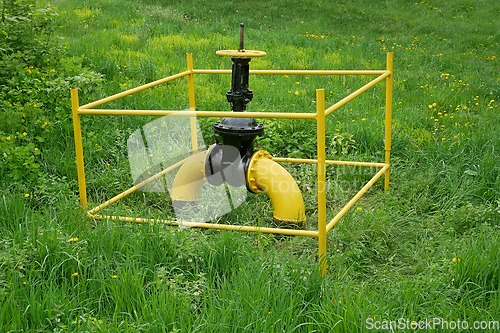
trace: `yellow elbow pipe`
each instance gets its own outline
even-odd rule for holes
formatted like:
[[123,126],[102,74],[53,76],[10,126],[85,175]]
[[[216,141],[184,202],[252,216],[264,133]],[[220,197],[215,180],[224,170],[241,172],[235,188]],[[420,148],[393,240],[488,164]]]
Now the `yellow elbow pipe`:
[[281,225],[287,225],[296,224],[305,228],[306,215],[305,217],[305,208],[301,192],[297,184],[291,175],[280,165],[272,160],[272,156],[267,151],[257,151],[252,157],[248,165],[247,172],[247,186],[252,192],[257,193],[264,191],[270,197],[274,210],[274,221]]
[[192,202],[197,202],[200,198],[201,188],[206,181],[205,174],[205,162],[208,154],[208,150],[205,150],[190,157],[185,161],[177,173],[175,177],[170,195],[174,206],[179,205],[181,208],[185,203]]

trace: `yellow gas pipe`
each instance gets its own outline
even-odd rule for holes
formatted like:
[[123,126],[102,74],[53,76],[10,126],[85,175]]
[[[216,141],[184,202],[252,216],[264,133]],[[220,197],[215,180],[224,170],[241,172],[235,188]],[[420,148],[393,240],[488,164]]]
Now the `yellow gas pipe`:
[[[248,165],[246,177],[247,186],[253,193],[266,192],[271,200],[274,210],[273,218],[279,225],[297,225],[304,228],[306,219],[303,199],[299,188],[292,176],[280,165],[272,160],[272,156],[266,151],[260,150],[253,155]],[[198,153],[187,159],[179,170],[174,180],[171,193],[171,198],[174,205],[181,207],[188,203],[199,201],[201,188],[206,181],[205,170],[206,157],[207,157],[209,150]]]
[[285,225],[295,224],[304,228],[306,219],[304,202],[299,188],[292,176],[280,165],[272,160],[272,156],[266,151],[260,150],[253,155],[248,165],[247,172],[247,183],[248,187],[252,192],[257,193],[264,191],[270,197],[274,210],[274,219],[278,224]]
[[197,202],[200,197],[201,188],[206,181],[205,172],[205,162],[209,151],[205,150],[193,155],[187,159],[180,168],[175,177],[170,195],[174,206],[179,205],[181,208],[185,203],[192,202]]

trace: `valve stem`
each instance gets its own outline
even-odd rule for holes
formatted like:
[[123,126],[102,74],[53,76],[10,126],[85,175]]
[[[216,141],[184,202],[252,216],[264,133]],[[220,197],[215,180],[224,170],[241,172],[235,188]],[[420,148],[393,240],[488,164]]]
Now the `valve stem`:
[[237,51],[244,52],[244,23],[240,23],[240,35],[239,46],[239,50]]

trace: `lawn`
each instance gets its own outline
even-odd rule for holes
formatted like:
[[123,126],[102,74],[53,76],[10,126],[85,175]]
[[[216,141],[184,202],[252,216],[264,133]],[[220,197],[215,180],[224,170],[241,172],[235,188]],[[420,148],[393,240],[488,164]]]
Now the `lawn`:
[[[493,331],[500,329],[500,46],[500,1],[444,1],[260,1],[56,0],[49,2],[30,0],[0,1],[0,187],[0,332],[71,332],[301,332],[438,331],[472,330]],[[385,69],[387,51],[394,54],[394,83],[390,190],[386,192],[380,179],[327,235],[327,276],[319,275],[316,238],[173,227],[156,224],[136,224],[87,218],[79,203],[70,89],[77,86],[81,105],[186,70],[186,53],[192,53],[195,68],[231,69],[231,59],[215,55],[216,50],[238,48],[238,23],[245,22],[245,48],[265,51],[267,56],[251,60],[250,69]],[[127,153],[127,141],[131,134],[156,118],[133,116],[81,116],[89,208],[103,202],[133,185]],[[384,162],[385,86],[382,82],[327,117],[326,142],[328,159]],[[316,89],[325,89],[327,107],[366,84],[369,78],[360,76],[254,75],[249,78],[254,97],[246,109],[259,112],[316,112]],[[262,119],[266,133],[255,142],[277,157],[316,158],[316,128],[311,121]],[[190,108],[185,77],[105,105],[111,109],[184,110]],[[328,166],[327,171],[327,216],[331,219],[374,174],[371,169]],[[168,193],[136,192],[108,208],[108,213],[149,218],[174,217]],[[273,227],[271,202],[265,194],[248,194],[245,202],[213,223]],[[230,111],[225,94],[232,87],[229,75],[196,75],[196,109]],[[306,205],[307,229],[317,230],[316,166],[283,164],[298,182]],[[213,118],[197,118],[206,146],[213,144]]]

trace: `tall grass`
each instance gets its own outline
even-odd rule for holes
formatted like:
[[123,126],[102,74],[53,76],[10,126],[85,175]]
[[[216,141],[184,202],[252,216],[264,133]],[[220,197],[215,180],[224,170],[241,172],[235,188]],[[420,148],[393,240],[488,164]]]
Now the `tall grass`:
[[[59,16],[50,38],[61,37],[65,54],[48,65],[29,66],[5,81],[0,98],[5,105],[0,126],[0,184],[4,185],[0,198],[0,331],[112,332],[125,331],[180,332],[277,332],[369,332],[368,321],[426,320],[434,318],[473,321],[499,321],[499,256],[500,192],[498,39],[500,4],[494,1],[389,1],[380,3],[362,0],[320,3],[316,1],[201,1],[169,3],[154,0],[72,1],[53,1]],[[240,21],[246,24],[245,48],[267,51],[268,55],[249,64],[254,69],[384,69],[386,52],[394,52],[394,105],[391,188],[385,195],[378,182],[328,235],[328,276],[318,276],[316,239],[130,224],[88,220],[78,206],[76,172],[68,95],[70,86],[79,86],[81,104],[186,70],[185,54],[192,51],[196,68],[230,68],[230,60],[214,55],[217,49],[234,49],[237,45],[237,28]],[[101,202],[132,185],[125,148],[130,134],[153,118],[86,116],[82,122],[88,192],[91,204]],[[327,118],[327,156],[333,159],[383,161],[384,85],[373,88]],[[247,109],[251,111],[315,111],[315,89],[324,87],[329,105],[365,84],[363,77],[252,76],[249,84],[255,96]],[[274,155],[315,158],[314,126],[306,121],[263,120],[267,132],[257,142]],[[179,80],[109,104],[110,108],[145,109],[187,109],[186,81]],[[328,217],[333,216],[371,176],[373,170],[328,167]],[[154,218],[172,215],[168,194],[137,193],[110,207],[108,211]],[[202,75],[195,77],[198,110],[230,110],[224,95],[230,87],[230,76]],[[220,222],[268,226],[272,221],[272,206],[265,195],[252,195],[234,211],[220,218]],[[287,166],[303,191],[309,228],[316,228],[315,166]],[[198,119],[206,143],[213,143],[213,118]]]

